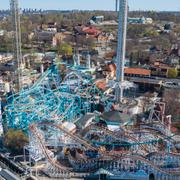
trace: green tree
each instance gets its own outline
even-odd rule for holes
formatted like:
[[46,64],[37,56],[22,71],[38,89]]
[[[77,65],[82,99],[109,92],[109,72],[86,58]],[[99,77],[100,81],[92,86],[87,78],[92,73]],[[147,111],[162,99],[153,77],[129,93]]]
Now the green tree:
[[13,153],[17,153],[21,152],[23,148],[28,142],[28,137],[26,136],[22,130],[19,130],[9,129],[4,138],[4,143],[6,147],[10,149]]
[[178,72],[177,69],[172,68],[168,70],[168,78],[176,78],[178,76]]
[[71,56],[73,53],[72,46],[67,44],[68,43],[63,43],[59,45],[58,49],[58,53],[61,55],[67,56]]

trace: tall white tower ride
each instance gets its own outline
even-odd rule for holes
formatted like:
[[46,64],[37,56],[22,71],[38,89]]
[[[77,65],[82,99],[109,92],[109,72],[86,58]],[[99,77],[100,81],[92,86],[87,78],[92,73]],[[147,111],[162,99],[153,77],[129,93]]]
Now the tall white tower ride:
[[17,76],[18,74],[17,81],[17,86],[18,92],[21,88],[21,72],[22,58],[21,41],[21,36],[20,19],[20,11],[19,7],[18,0],[10,0],[10,4],[11,14],[12,23],[14,35],[13,44],[14,42],[13,46],[14,44],[13,48],[14,52],[14,59],[16,63],[17,61]]
[[119,12],[118,19],[119,17],[118,32],[118,43],[117,52],[116,69],[116,83],[115,94],[116,102],[117,104],[121,102],[122,102],[123,98],[123,91],[124,73],[125,56],[126,52],[126,44],[127,26],[128,6],[128,0],[119,0]]

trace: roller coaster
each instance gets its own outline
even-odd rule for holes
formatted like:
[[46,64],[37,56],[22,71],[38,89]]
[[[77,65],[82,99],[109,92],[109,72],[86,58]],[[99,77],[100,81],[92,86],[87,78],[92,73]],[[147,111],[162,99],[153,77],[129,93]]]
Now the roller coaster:
[[[90,77],[84,74],[80,74],[80,72],[69,72],[62,82],[56,65],[52,65],[38,80],[33,86],[28,89],[21,90],[18,94],[14,94],[7,98],[8,105],[5,107],[4,114],[6,116],[4,124],[8,128],[23,129],[21,130],[27,131],[30,124],[34,122],[51,121],[55,121],[60,124],[63,121],[73,121],[80,117],[88,112],[92,112],[95,108],[95,105],[99,103],[105,104],[109,104],[108,99],[104,95],[95,85]],[[111,108],[111,102],[109,106]]]
[[[163,112],[157,110],[151,111],[150,116],[147,123],[143,124],[137,129],[130,126],[121,128],[117,131],[113,131],[92,121],[90,125],[81,130],[70,130],[66,127],[62,125],[67,122],[74,125],[76,121],[88,113],[96,111],[98,105],[102,105],[105,111],[110,111],[116,100],[116,104],[121,98],[121,104],[123,99],[124,64],[126,43],[126,37],[128,3],[126,0],[120,1],[119,12],[118,42],[117,59],[117,76],[116,82],[115,95],[113,99],[97,88],[91,76],[69,68],[65,77],[60,76],[60,71],[57,64],[54,64],[42,74],[36,82],[32,86],[21,90],[18,94],[13,94],[7,97],[7,103],[3,113],[3,125],[5,130],[9,128],[21,129],[29,135],[30,142],[28,148],[30,157],[30,161],[34,158],[35,162],[44,161],[45,166],[41,170],[53,178],[63,178],[80,177],[96,171],[101,168],[109,170],[116,175],[116,173],[144,170],[148,174],[153,173],[157,180],[179,180],[180,174],[180,155],[175,145],[179,143],[179,134],[172,134],[170,131],[170,122],[166,124]],[[77,61],[76,65],[81,64]]]
[[[162,138],[161,132],[159,132],[159,136],[163,139],[158,139],[150,140],[146,142],[139,142],[135,137],[134,139],[133,134],[137,134],[137,131],[132,132],[128,131],[122,132],[116,132],[115,134],[109,130],[93,125],[91,125],[84,130],[80,134],[76,134],[70,133],[60,126],[55,124],[49,123],[43,123],[34,125],[36,128],[36,132],[42,126],[53,127],[67,136],[71,139],[72,146],[70,146],[73,151],[75,149],[77,155],[80,148],[83,152],[81,155],[73,157],[73,155],[69,154],[68,158],[72,166],[72,169],[66,168],[60,168],[58,172],[60,173],[67,174],[70,176],[73,174],[73,170],[80,172],[91,172],[97,168],[104,167],[111,170],[112,163],[115,164],[118,162],[121,164],[119,168],[122,170],[126,170],[127,167],[122,165],[123,160],[131,159],[136,164],[132,167],[135,172],[137,167],[145,170],[149,173],[154,173],[158,178],[160,173],[162,178],[167,177],[170,179],[177,179],[179,176],[180,170],[179,166],[180,154],[176,153],[166,152],[161,152],[154,154],[155,160],[150,158],[151,153],[147,152],[148,147],[152,145],[156,147],[158,142],[163,142],[167,144],[167,140],[171,139],[174,135],[170,137]],[[113,136],[119,136],[119,140],[123,134],[126,138],[126,141],[133,141],[133,143],[125,144],[113,144],[113,142],[102,142],[94,141],[87,139],[87,134],[92,131],[98,134],[98,130],[99,131],[104,133],[99,135],[100,137],[105,136],[105,134]],[[169,157],[174,163],[178,164],[178,167],[172,169],[163,167],[164,162],[168,163]],[[138,146],[146,151],[146,156],[141,152],[133,151],[133,149],[130,149],[129,146],[133,147],[134,146]],[[39,142],[45,151],[48,152],[47,147],[43,146],[44,142],[41,135],[39,136],[34,133],[35,137],[39,139]],[[112,149],[110,151],[104,148],[106,145],[114,147],[114,146],[123,147],[123,149],[116,151]],[[98,153],[98,156],[93,158],[86,155],[89,150]],[[49,159],[50,157],[48,156],[49,161],[54,168],[60,167],[55,164],[59,161],[53,161]],[[153,129],[151,133],[156,136],[153,138],[157,138],[158,130],[155,134]],[[150,132],[146,132],[142,131],[143,134],[147,133],[149,136]],[[56,172],[57,177],[57,169],[53,171]],[[66,147],[65,143],[62,147]],[[31,128],[32,133],[33,132],[33,128]],[[159,164],[162,160],[163,163]],[[76,146],[73,145],[76,143]],[[83,136],[79,135],[83,134]]]
[[[157,159],[159,159],[159,162],[165,160],[166,163],[168,161],[165,159],[170,157],[172,163],[172,161],[179,165],[180,154],[175,154],[168,152],[159,152],[152,155],[155,156],[155,161],[150,158],[152,156],[143,156],[142,154],[134,153],[133,155],[132,149],[120,150],[117,151],[104,149],[101,147],[105,147],[106,143],[88,141],[87,139],[76,134],[70,133],[61,126],[54,123],[42,123],[38,124],[34,124],[30,126],[30,130],[34,137],[38,139],[38,142],[43,150],[43,152],[46,157],[51,165],[56,169],[58,168],[59,172],[63,172],[63,174],[70,174],[77,171],[81,172],[91,172],[96,169],[102,167],[102,162],[105,162],[103,167],[107,168],[111,169],[110,167],[112,163],[121,162],[125,159],[131,159],[137,165],[133,167],[135,171],[138,166],[138,163],[140,163],[139,168],[147,170],[152,173],[152,172],[156,174],[161,173],[165,176],[172,177],[178,177],[180,172],[180,167],[172,169],[170,168],[162,167],[162,164],[159,164]],[[71,153],[67,156],[72,166],[71,168],[62,166],[59,161],[57,161],[55,157],[50,157],[49,152],[48,154],[48,149],[45,145],[43,137],[38,133],[40,132],[38,129],[43,126],[46,126],[47,128],[52,127],[64,134],[66,137],[70,138],[72,143],[71,149],[76,151],[77,155],[80,148],[82,152],[81,155],[73,157]],[[117,146],[125,148],[131,146],[137,146],[148,145],[156,143],[158,140],[156,142],[152,141],[139,143],[125,144],[116,144]],[[95,152],[99,155],[95,157],[90,157],[86,155],[88,151]],[[113,142],[108,144],[109,145],[114,146]],[[64,143],[63,147],[66,147],[66,144]],[[73,144],[76,143],[76,148]],[[99,165],[96,164],[99,163]],[[124,168],[122,164],[123,169]]]
[[[173,180],[178,178],[180,174],[180,155],[175,147],[176,141],[174,137],[179,138],[179,134],[166,134],[155,126],[151,127],[148,123],[138,129],[134,128],[129,129],[125,127],[121,128],[117,131],[110,131],[107,127],[101,126],[94,121],[87,127],[75,132],[71,132],[63,126],[64,122],[74,123],[78,119],[90,112],[96,111],[96,105],[100,104],[104,106],[104,111],[110,111],[114,101],[97,88],[90,75],[85,74],[75,71],[70,71],[65,77],[61,79],[58,67],[53,64],[30,88],[21,90],[18,94],[14,94],[6,98],[8,103],[4,110],[4,126],[8,128],[22,129],[29,134],[30,138],[29,150],[31,148],[30,157],[39,156],[39,159],[46,159],[46,167],[42,170],[51,177],[66,177],[79,176],[96,171],[100,168],[104,168],[113,171],[128,171],[130,170],[135,172],[142,169],[149,173],[153,173],[158,178],[162,176]],[[50,146],[47,144],[51,141],[51,137],[55,138],[56,143],[52,142]],[[165,127],[162,121],[157,121],[158,126]],[[68,161],[68,165],[63,164],[64,158]],[[151,125],[154,116],[151,112]],[[68,149],[68,154],[62,152]],[[161,114],[155,118],[160,119]],[[59,147],[63,149],[59,153]],[[58,153],[62,155],[57,156]],[[32,153],[38,153],[35,155]]]

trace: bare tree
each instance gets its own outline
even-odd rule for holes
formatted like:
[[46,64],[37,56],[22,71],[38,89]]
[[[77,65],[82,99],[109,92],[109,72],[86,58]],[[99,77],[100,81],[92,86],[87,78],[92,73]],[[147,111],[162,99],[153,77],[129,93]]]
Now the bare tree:
[[163,97],[164,101],[166,104],[166,114],[168,115],[172,115],[173,119],[178,120],[180,120],[180,107],[179,109],[180,105],[180,89],[171,89],[169,90],[165,90]]

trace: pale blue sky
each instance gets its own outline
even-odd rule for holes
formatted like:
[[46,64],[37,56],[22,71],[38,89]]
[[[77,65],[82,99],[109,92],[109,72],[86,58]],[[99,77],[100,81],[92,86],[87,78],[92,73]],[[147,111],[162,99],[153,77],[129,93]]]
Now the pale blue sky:
[[[99,10],[114,10],[115,2],[115,0],[19,0],[20,2],[20,7],[23,8],[28,8],[47,9],[67,10],[76,9],[83,9],[90,10],[94,9]],[[163,10],[170,11],[168,10],[175,11],[180,11],[180,0],[129,0],[130,11],[131,10]],[[9,0],[0,0],[0,9],[8,9],[9,7]]]

